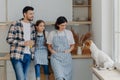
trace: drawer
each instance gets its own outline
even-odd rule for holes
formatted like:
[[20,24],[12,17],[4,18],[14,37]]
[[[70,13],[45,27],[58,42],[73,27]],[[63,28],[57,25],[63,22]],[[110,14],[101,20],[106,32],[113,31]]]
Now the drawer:
[[5,66],[5,61],[0,61],[0,67],[3,66]]

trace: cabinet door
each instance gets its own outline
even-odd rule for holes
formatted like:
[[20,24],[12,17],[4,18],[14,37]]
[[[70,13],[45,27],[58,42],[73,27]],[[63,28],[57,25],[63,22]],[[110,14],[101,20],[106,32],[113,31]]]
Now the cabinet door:
[[5,68],[4,67],[0,67],[0,80],[5,80]]
[[13,69],[13,67],[11,63],[12,62],[8,60],[7,62],[6,60],[6,75],[7,73],[6,77],[7,75],[7,80],[16,80],[15,73]]
[[5,22],[6,20],[6,0],[0,0],[0,22]]
[[92,59],[73,59],[73,79],[71,80],[92,80],[92,72],[91,67],[93,62]]
[[[0,61],[0,80],[5,80],[6,79],[5,66],[5,61]],[[0,55],[1,57],[1,53]]]

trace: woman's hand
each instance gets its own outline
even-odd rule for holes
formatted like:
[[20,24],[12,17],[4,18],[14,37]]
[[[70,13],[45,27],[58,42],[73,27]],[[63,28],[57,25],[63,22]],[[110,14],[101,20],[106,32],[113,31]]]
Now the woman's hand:
[[67,50],[65,50],[64,53],[70,53],[72,51],[69,49]]
[[70,47],[70,49],[64,51],[64,53],[70,53],[74,48],[74,44],[71,44]]

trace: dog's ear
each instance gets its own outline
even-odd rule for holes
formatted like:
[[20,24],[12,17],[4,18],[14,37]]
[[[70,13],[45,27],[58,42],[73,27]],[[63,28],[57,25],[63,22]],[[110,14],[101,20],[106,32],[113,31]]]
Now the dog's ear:
[[90,43],[88,42],[86,42],[86,46],[90,46]]
[[91,43],[91,41],[90,40],[86,40],[85,43],[86,46],[90,47]]

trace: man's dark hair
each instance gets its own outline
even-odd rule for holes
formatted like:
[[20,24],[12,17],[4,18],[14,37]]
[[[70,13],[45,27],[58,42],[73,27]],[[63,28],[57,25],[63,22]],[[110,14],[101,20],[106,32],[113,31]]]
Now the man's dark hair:
[[28,10],[32,10],[33,12],[34,8],[30,6],[25,6],[23,9],[23,15],[25,12],[26,14]]

